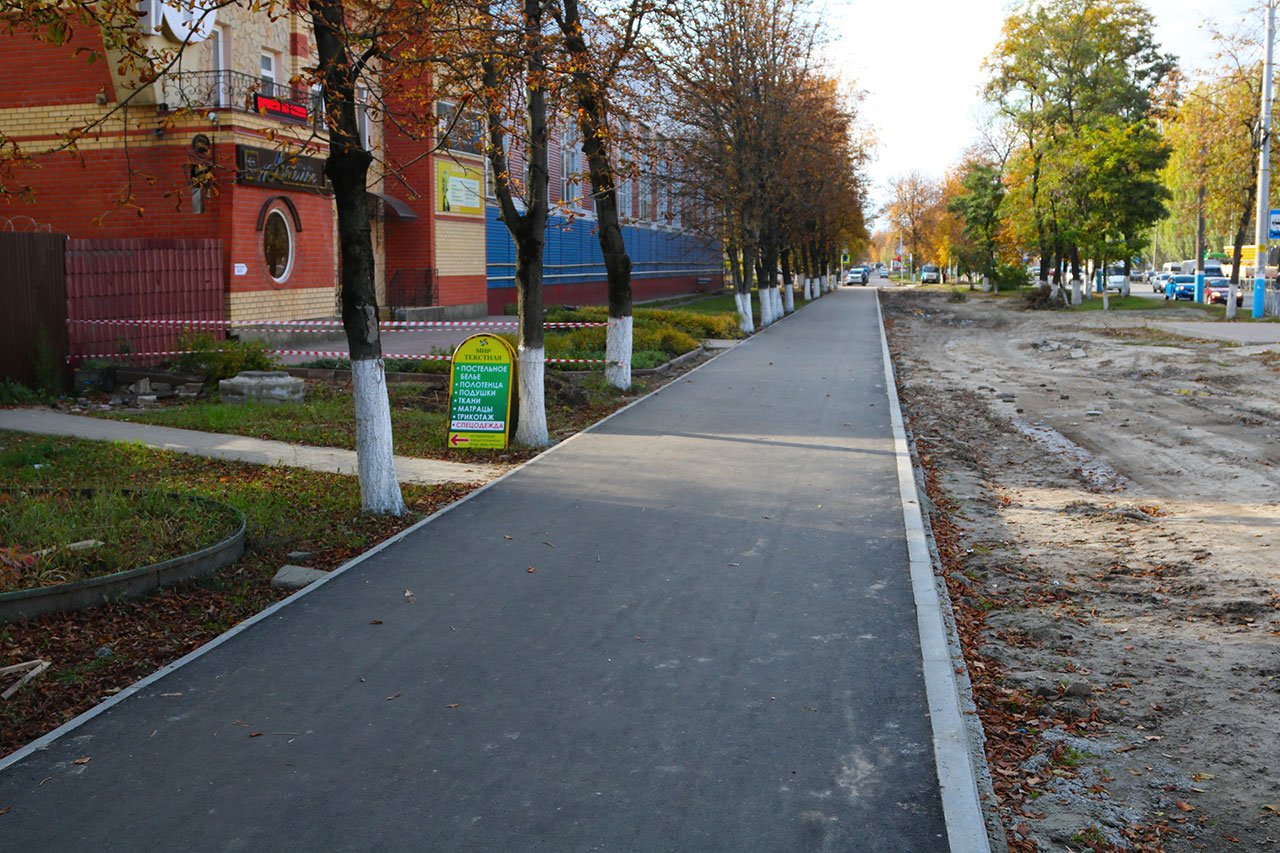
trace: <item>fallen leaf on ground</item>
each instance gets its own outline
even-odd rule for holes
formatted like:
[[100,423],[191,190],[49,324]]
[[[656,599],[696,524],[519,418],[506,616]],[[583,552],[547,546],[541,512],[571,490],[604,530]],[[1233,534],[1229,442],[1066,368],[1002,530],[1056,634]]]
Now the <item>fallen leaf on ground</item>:
[[514,538],[510,535],[505,535],[503,536],[504,540],[510,541]]
[[411,604],[415,602],[415,597],[414,593],[410,590],[406,589],[404,593],[404,597],[407,602]]
[[264,733],[261,731],[250,732],[249,737],[254,738],[262,736]]
[[12,808],[11,806],[7,806],[0,809],[0,815],[8,814]]
[[1194,810],[1196,808],[1194,806],[1182,800],[1178,800],[1175,804],[1178,809],[1184,812],[1189,812]]
[[531,566],[530,565],[527,569],[527,573],[534,573],[537,571],[535,567]]
[[379,625],[384,624],[382,620],[378,619],[370,620],[368,624],[373,625]]
[[401,696],[401,692],[397,692],[390,696],[386,697],[388,702],[389,701],[399,698]]
[[77,765],[84,765],[88,764],[91,760],[91,756],[86,756],[79,758],[75,759],[73,763]]
[[450,704],[446,705],[446,708],[451,709],[456,709],[460,707],[460,703],[452,703],[454,704]]
[[172,698],[176,697],[180,697],[184,694],[181,692],[168,692],[159,694],[163,697]]

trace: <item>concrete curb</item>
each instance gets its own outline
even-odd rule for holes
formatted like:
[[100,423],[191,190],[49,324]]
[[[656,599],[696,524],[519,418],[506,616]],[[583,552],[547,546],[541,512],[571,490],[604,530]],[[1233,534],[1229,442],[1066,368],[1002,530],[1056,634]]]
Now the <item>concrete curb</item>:
[[899,482],[926,689],[934,743],[934,755],[950,849],[954,851],[989,853],[991,845],[978,791],[977,774],[957,687],[955,668],[964,666],[963,659],[954,660],[940,597],[909,449],[878,294],[876,303]]

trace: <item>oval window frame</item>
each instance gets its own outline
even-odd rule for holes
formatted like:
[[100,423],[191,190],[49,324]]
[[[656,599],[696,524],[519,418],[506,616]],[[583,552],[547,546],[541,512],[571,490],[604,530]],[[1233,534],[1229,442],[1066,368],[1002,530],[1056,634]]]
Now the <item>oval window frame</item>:
[[[285,284],[291,276],[296,263],[297,253],[297,246],[296,233],[284,210],[277,208],[269,210],[263,220],[261,247],[264,266],[269,278],[276,284]],[[267,257],[267,242],[272,217],[278,217],[284,227],[287,242],[288,256],[283,274],[278,277],[272,274],[270,261]]]

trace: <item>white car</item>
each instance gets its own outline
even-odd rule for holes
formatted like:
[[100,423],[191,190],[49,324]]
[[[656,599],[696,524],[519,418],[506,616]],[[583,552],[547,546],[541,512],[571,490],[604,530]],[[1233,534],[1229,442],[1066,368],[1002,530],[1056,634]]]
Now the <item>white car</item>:
[[860,266],[849,269],[846,276],[846,284],[855,284],[864,285],[868,283],[869,279],[869,274],[866,268]]
[[938,266],[929,264],[925,264],[921,269],[921,278],[920,280],[922,284],[931,283],[941,283],[941,272]]

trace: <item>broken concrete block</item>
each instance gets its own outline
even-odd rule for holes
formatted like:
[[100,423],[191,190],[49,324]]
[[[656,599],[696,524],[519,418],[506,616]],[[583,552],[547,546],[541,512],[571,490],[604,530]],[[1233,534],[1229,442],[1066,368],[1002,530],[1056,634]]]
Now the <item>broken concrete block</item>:
[[245,371],[230,379],[219,381],[219,394],[222,401],[230,403],[261,402],[265,403],[300,402],[304,400],[305,383],[301,378],[293,377],[283,371]]
[[326,576],[328,572],[295,565],[283,565],[272,579],[271,584],[273,588],[285,590],[296,590],[301,589]]

